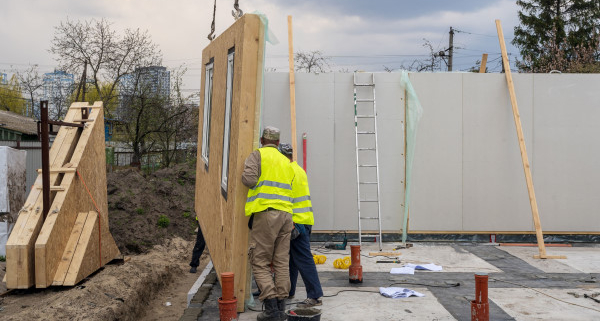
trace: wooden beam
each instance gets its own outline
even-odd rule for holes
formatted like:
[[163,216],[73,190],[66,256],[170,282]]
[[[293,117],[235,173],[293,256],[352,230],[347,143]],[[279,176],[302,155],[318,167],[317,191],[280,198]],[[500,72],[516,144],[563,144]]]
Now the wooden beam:
[[539,252],[539,258],[553,258],[547,256],[546,253],[541,224],[538,209],[529,162],[527,153],[525,143],[522,127],[515,91],[505,44],[503,32],[500,20],[495,20],[502,54],[503,64],[512,107],[514,121],[515,123],[520,150],[526,182],[535,229]]
[[[51,168],[50,171],[51,174],[56,173],[72,173],[76,172],[76,168]],[[42,173],[42,169],[37,169],[37,173],[40,174]]]
[[402,254],[399,252],[371,252],[370,251],[369,256],[399,256]]
[[482,59],[481,61],[479,73],[485,73],[486,71],[486,66],[488,55],[489,54],[486,53],[482,54]]
[[290,14],[288,17],[288,34],[289,56],[289,72],[290,94],[291,121],[291,136],[293,152],[293,161],[297,161],[297,150],[296,127],[296,114],[295,91],[295,86],[294,63],[293,42],[292,21],[292,17]]

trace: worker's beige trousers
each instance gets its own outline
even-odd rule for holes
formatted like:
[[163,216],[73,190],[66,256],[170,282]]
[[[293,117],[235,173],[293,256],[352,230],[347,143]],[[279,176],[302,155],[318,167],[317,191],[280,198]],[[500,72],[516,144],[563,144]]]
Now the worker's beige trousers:
[[[259,299],[262,300],[274,298],[284,298],[288,296],[290,288],[289,263],[290,236],[293,228],[292,214],[276,210],[270,210],[254,214],[249,249],[248,253],[257,285],[261,292]],[[270,267],[272,261],[275,273],[275,277],[273,278]]]

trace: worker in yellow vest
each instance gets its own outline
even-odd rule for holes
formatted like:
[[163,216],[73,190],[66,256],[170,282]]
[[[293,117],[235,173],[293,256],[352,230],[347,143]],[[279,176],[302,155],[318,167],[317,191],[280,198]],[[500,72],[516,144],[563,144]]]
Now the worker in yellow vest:
[[306,288],[307,298],[296,306],[301,307],[310,307],[323,305],[321,299],[323,293],[317,271],[310,248],[310,236],[314,222],[313,212],[307,176],[306,172],[297,163],[293,161],[293,150],[291,144],[281,144],[279,147],[280,152],[288,158],[295,173],[295,177],[292,185],[293,205],[293,220],[295,229],[298,233],[292,233],[292,239],[290,245],[290,271],[291,285],[289,297],[293,298],[295,294],[298,272],[300,272]]
[[[278,128],[268,126],[264,128],[261,139],[262,147],[250,154],[246,160],[242,178],[243,185],[249,187],[245,209],[245,214],[250,217],[248,225],[250,229],[249,259],[252,265],[255,280],[260,291],[259,300],[263,301],[265,310],[256,317],[260,321],[274,320],[285,320],[285,298],[289,296],[290,287],[289,264],[290,234],[294,227],[292,220],[292,184],[294,177],[294,171],[287,158],[278,151],[280,133]],[[274,279],[270,267],[271,262],[274,270]]]

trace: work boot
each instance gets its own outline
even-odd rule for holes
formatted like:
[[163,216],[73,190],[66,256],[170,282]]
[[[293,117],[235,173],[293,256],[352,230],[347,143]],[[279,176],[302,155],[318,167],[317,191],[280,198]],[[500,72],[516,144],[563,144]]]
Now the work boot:
[[257,317],[257,321],[279,321],[280,317],[278,307],[277,300],[276,298],[272,298],[270,299],[266,299],[263,301],[264,307],[264,311],[260,313]]
[[285,312],[286,308],[285,297],[284,299],[280,299],[278,298],[277,300],[277,304],[279,312],[279,320],[283,321],[287,320],[287,316]]

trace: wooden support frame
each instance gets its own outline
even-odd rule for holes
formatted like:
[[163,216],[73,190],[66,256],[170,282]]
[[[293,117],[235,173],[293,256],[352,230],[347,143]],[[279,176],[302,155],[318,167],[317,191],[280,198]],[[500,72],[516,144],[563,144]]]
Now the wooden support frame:
[[487,53],[483,53],[482,55],[482,59],[481,61],[479,73],[486,73],[486,67],[488,55]]
[[293,47],[293,36],[292,21],[292,17],[290,14],[287,18],[288,24],[288,36],[289,58],[289,72],[290,94],[290,104],[291,126],[291,137],[293,153],[293,161],[297,162],[297,146],[296,123],[296,111],[295,88],[294,58]]
[[565,259],[565,256],[548,256],[546,253],[543,235],[533,183],[523,132],[512,77],[504,39],[503,32],[500,20],[495,21],[501,49],[503,62],[512,108],[513,116],[516,128],[517,134],[523,166],[529,197],[536,234],[539,252],[539,255],[534,256],[534,258],[549,259]]
[[[248,220],[244,213],[244,209],[248,190],[241,182],[245,159],[257,145],[259,131],[261,90],[263,72],[264,26],[258,15],[245,14],[204,49],[202,53],[202,62],[205,67],[211,60],[213,64],[213,85],[211,94],[212,104],[209,117],[209,163],[207,167],[198,153],[196,176],[195,208],[217,276],[224,272],[235,272],[234,291],[238,300],[237,311],[244,312],[244,300],[250,292],[250,267],[248,261],[248,244],[249,230],[247,226]],[[227,57],[231,50],[235,51],[233,67],[233,88],[231,100],[231,115],[229,139],[229,165],[227,191],[222,193],[221,182],[227,84]],[[204,109],[200,108],[199,115],[198,142],[202,142]],[[203,105],[207,95],[205,89],[206,73],[202,72],[200,103]]]
[[[49,213],[45,220],[42,215],[42,189],[32,188],[7,243],[7,261],[6,282],[9,289],[25,289],[34,285],[40,289],[53,285],[74,285],[120,254],[118,249],[109,231],[107,199],[103,111],[101,102],[96,102],[93,106],[86,103],[73,103],[65,116],[65,122],[72,122],[77,118],[81,118],[81,109],[85,108],[90,110],[90,121],[82,128],[62,126],[49,152],[51,195],[51,204]],[[78,242],[85,242],[86,246],[72,246],[71,235],[80,230],[79,213],[83,212],[88,214],[94,210],[95,219],[86,220],[86,229],[78,232]],[[42,174],[39,170],[35,186],[42,186]],[[67,252],[74,259],[66,263],[64,257]]]

